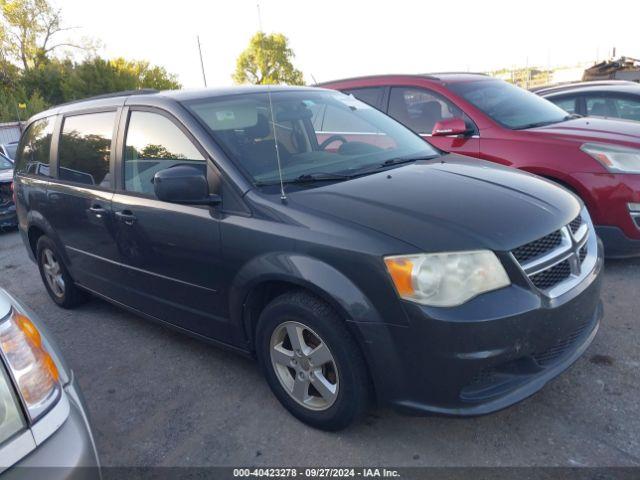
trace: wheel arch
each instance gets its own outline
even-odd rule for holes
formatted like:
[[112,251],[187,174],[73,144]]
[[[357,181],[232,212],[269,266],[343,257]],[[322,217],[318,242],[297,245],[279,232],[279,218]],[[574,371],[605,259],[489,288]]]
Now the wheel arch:
[[[256,258],[245,265],[237,274],[230,290],[230,316],[235,325],[241,325],[245,343],[252,349],[256,323],[260,313],[269,301],[287,291],[300,289],[305,290],[329,304],[346,321],[363,322],[382,322],[381,317],[373,305],[361,290],[341,272],[321,260],[301,254],[273,253]],[[355,338],[359,343],[362,338]]]
[[25,239],[29,249],[29,253],[32,260],[36,260],[36,253],[37,243],[40,237],[44,235],[48,236],[56,245],[66,264],[68,264],[69,260],[58,236],[55,231],[46,219],[40,212],[32,210],[33,211],[28,212],[25,233],[26,238]]

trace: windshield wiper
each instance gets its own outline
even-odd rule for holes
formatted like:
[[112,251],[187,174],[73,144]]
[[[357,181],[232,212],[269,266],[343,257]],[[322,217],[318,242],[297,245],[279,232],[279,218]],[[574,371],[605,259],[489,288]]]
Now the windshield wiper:
[[389,167],[401,164],[414,162],[421,160],[429,160],[437,157],[439,155],[433,155],[429,156],[407,157],[401,157],[393,158],[386,160],[380,164],[375,165],[358,171],[353,174],[355,176],[363,175],[380,171],[387,169]]
[[[429,160],[437,157],[439,155],[433,155],[429,156],[400,157],[389,159],[379,164],[360,170],[356,170],[349,174],[345,174],[325,172],[318,172],[302,174],[295,178],[283,180],[283,184],[298,184],[328,181],[339,181],[352,179],[364,175],[377,172],[399,164],[414,162],[420,160]],[[255,182],[256,186],[265,186],[280,185],[278,180],[273,181]]]
[[319,181],[344,180],[352,178],[352,175],[334,173],[316,172],[314,173],[303,174],[294,179],[286,180],[285,183],[303,183]]
[[[302,174],[296,178],[290,179],[284,179],[282,183],[285,184],[293,184],[310,183],[323,181],[346,180],[354,177],[351,175],[323,172],[312,173]],[[271,182],[256,182],[256,186],[263,186],[280,185],[278,179]]]
[[565,119],[561,119],[563,120],[551,121],[547,121],[535,122],[518,126],[513,129],[515,130],[521,130],[540,127],[549,125],[557,123],[559,123]]
[[572,119],[581,118],[581,115],[577,114],[570,114],[558,120],[548,121],[535,122],[516,127],[514,130],[520,130],[539,127],[550,125],[567,121]]

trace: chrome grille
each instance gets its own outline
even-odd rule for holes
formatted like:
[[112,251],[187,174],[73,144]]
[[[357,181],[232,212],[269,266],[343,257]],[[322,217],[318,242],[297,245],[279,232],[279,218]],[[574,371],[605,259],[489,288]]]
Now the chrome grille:
[[586,245],[580,249],[579,254],[580,263],[584,262],[585,259],[587,254],[587,249]]
[[513,250],[512,252],[516,259],[521,263],[533,258],[537,257],[557,247],[561,244],[562,238],[560,230],[559,230],[537,240],[524,245]]
[[579,214],[573,221],[569,223],[569,227],[573,235],[574,234],[575,234],[583,223],[582,216]]
[[556,296],[571,288],[572,284],[578,282],[588,269],[593,268],[597,255],[597,240],[593,228],[588,220],[588,213],[584,210],[576,218],[562,228],[534,241],[513,249],[511,253],[529,279],[533,286],[550,297]]
[[569,261],[565,260],[537,274],[530,276],[532,282],[538,289],[545,290],[554,286],[562,281],[567,279],[571,274],[571,267]]

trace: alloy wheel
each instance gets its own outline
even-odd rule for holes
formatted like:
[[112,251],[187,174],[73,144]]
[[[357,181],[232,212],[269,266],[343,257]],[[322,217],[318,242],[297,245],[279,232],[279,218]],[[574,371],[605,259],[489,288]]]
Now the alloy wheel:
[[42,264],[45,278],[49,287],[56,297],[61,298],[64,296],[65,290],[65,283],[63,278],[61,266],[52,250],[46,247],[42,252]]
[[271,362],[277,377],[286,392],[298,403],[311,410],[320,411],[330,408],[336,401],[339,389],[339,379],[338,370],[333,356],[327,345],[315,331],[299,322],[285,321],[278,326],[272,333],[270,344],[270,352]]

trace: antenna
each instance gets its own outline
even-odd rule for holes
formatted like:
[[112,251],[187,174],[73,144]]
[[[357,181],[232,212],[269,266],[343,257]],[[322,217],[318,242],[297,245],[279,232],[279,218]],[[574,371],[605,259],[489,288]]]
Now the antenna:
[[318,86],[318,83],[316,79],[313,74],[310,74],[311,77],[314,83],[314,86]]
[[201,67],[202,74],[203,78],[204,86],[207,87],[207,83],[205,73],[201,48],[200,42],[199,35],[197,35],[197,42]]
[[[273,105],[272,100],[270,84],[267,82],[267,93],[269,104],[269,108],[274,139],[275,148],[280,185],[281,201],[284,202],[288,199],[284,190],[284,185],[281,166],[281,161],[278,143],[277,132],[277,124],[275,120]],[[262,35],[261,39],[263,52],[264,50],[264,33],[262,28],[262,24],[259,1],[256,4],[258,17],[259,31]]]

